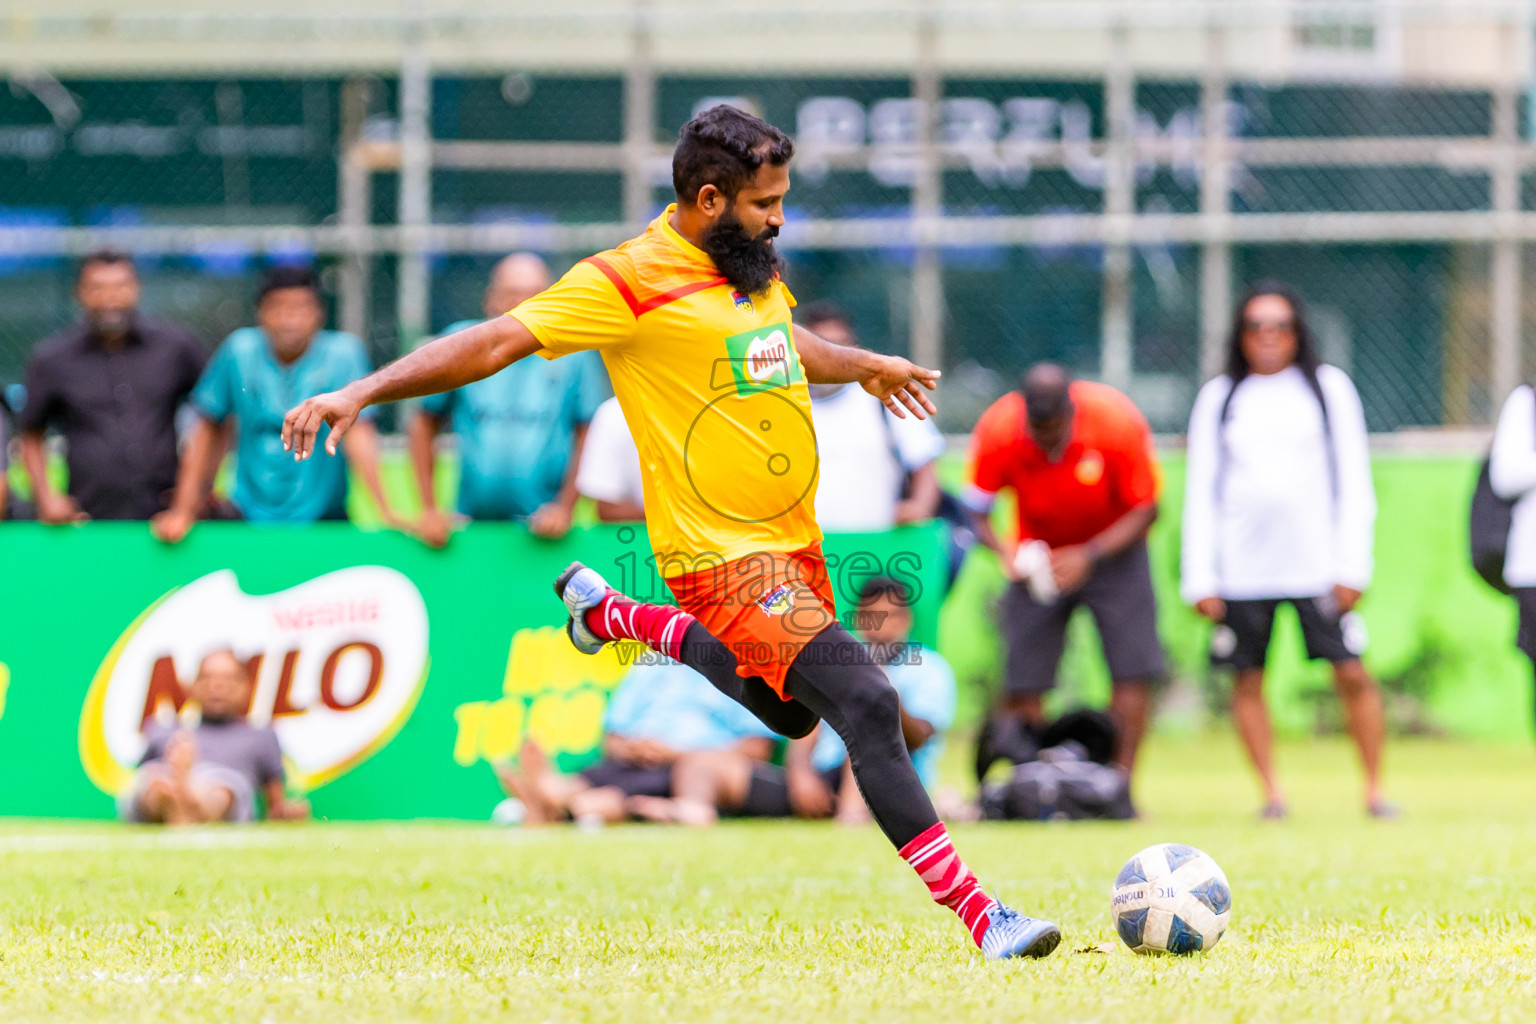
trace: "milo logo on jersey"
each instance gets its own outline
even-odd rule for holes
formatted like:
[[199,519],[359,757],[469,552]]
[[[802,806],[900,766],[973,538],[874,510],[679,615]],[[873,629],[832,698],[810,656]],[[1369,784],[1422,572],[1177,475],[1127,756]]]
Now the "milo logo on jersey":
[[792,330],[788,323],[777,323],[727,337],[725,341],[737,393],[747,395],[774,388],[784,388],[803,379],[790,339]]

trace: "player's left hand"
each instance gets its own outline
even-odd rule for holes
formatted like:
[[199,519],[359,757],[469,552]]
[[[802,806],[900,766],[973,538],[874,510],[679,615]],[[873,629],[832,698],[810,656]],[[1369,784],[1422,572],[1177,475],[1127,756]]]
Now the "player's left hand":
[[1353,610],[1363,595],[1362,591],[1354,589],[1342,584],[1337,584],[1332,588],[1332,592],[1338,612],[1342,615]]
[[326,423],[331,427],[325,446],[327,453],[333,456],[337,453],[342,436],[353,424],[362,410],[362,403],[350,397],[345,389],[309,398],[288,412],[283,422],[282,437],[285,451],[293,452],[295,461],[303,461],[312,454],[319,428]]
[[563,537],[570,531],[572,524],[572,510],[559,502],[550,502],[535,510],[529,520],[529,530],[536,536],[550,540],[556,540]]
[[920,420],[937,413],[935,405],[925,392],[934,390],[942,372],[920,367],[903,358],[877,355],[873,372],[860,382],[864,390],[878,398],[898,417],[905,418],[909,411]]
[[1060,592],[1068,593],[1076,590],[1084,584],[1091,573],[1093,565],[1092,557],[1086,545],[1071,545],[1052,550],[1051,555],[1052,574]]

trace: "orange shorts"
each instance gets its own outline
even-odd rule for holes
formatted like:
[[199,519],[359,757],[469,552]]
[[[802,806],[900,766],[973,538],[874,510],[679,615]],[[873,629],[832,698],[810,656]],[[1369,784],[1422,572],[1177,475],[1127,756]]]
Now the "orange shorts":
[[744,677],[760,676],[783,700],[786,672],[805,644],[837,620],[834,596],[819,543],[794,552],[764,552],[666,579],[680,606],[730,649],[738,661],[737,673]]

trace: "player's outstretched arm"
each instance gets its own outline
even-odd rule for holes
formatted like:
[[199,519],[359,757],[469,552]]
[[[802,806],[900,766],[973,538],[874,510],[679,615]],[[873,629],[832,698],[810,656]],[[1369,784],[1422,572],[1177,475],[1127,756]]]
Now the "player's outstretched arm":
[[936,408],[925,392],[934,390],[941,373],[918,366],[903,358],[884,355],[853,347],[829,343],[803,327],[794,325],[794,342],[808,381],[812,383],[858,383],[868,392],[878,398],[896,415],[905,418],[908,410],[920,420],[936,413]]
[[452,390],[491,375],[542,347],[529,329],[514,317],[502,316],[437,339],[337,391],[312,397],[287,413],[282,430],[283,445],[300,462],[313,453],[314,441],[322,423],[332,426],[326,445],[328,454],[335,455],[342,437],[365,407]]

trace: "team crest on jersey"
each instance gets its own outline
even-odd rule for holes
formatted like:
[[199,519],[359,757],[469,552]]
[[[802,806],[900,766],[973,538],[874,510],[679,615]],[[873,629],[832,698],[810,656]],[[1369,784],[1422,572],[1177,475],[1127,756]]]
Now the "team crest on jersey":
[[766,615],[783,615],[793,608],[793,590],[788,583],[780,585],[758,600],[758,605]]
[[755,307],[749,294],[733,290],[731,294],[736,309],[746,314],[751,314],[755,312]]

